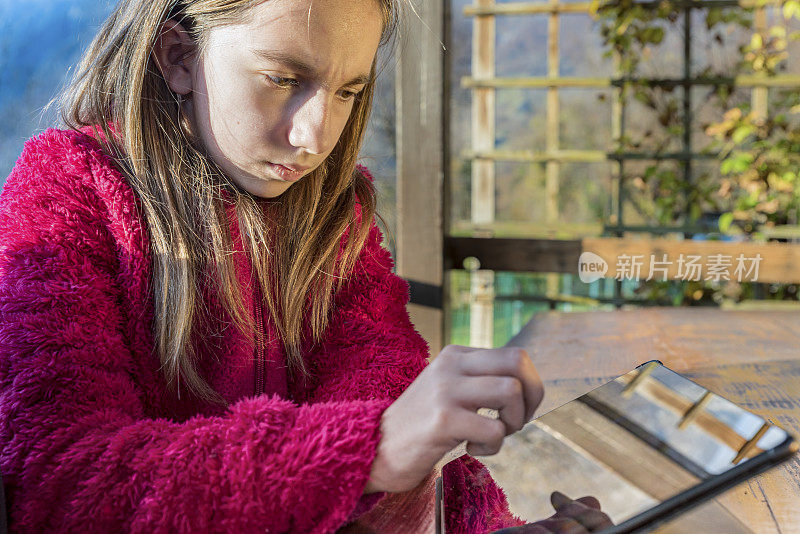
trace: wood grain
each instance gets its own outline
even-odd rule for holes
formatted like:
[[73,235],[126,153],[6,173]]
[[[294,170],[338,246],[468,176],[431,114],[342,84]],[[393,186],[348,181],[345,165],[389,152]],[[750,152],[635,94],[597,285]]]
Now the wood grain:
[[[800,314],[793,312],[724,311],[707,308],[656,309],[565,314],[554,312],[537,315],[508,345],[524,347],[531,356],[545,383],[545,398],[539,413],[545,413],[650,360],[656,359],[707,388],[795,434],[800,436]],[[796,458],[725,493],[717,501],[756,533],[800,533],[800,461]]]
[[[460,269],[466,257],[477,257],[483,269],[518,272],[579,273],[579,258],[583,252],[590,252],[600,257],[608,265],[603,277],[614,278],[617,274],[622,255],[637,256],[636,263],[641,265],[637,273],[619,271],[621,278],[656,279],[677,279],[688,280],[703,279],[789,283],[800,281],[800,244],[703,241],[590,237],[568,240],[498,237],[458,237],[448,236],[444,240],[445,267]],[[688,270],[685,263],[680,266],[683,272],[679,272],[679,261],[682,254],[684,262],[691,260],[691,256],[698,256],[694,263],[700,268],[697,273]],[[721,265],[719,277],[710,271],[710,265]],[[656,265],[651,277],[650,266],[653,259],[664,264]],[[757,256],[761,257],[756,271],[753,262]],[[662,273],[658,267],[666,267],[666,272]],[[741,272],[737,271],[741,256]]]
[[[545,383],[545,398],[538,413],[542,414],[568,402],[647,361],[656,359],[707,388],[795,434],[800,436],[800,314],[793,312],[724,311],[706,308],[656,309],[568,314],[553,312],[536,315],[508,345],[524,347],[533,359]],[[658,531],[663,534],[679,531],[713,532],[721,509],[732,515],[756,533],[800,533],[800,462],[795,459],[730,490],[716,500]],[[342,532],[431,532],[433,528],[434,496],[433,475],[414,491],[390,496],[378,507]]]

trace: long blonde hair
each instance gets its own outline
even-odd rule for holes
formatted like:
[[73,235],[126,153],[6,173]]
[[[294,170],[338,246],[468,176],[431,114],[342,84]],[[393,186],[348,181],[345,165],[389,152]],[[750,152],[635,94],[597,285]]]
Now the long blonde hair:
[[[200,376],[192,337],[205,308],[199,285],[209,273],[234,324],[252,340],[255,333],[254,321],[245,311],[231,253],[233,249],[222,192],[228,192],[234,203],[243,243],[284,346],[291,377],[307,376],[301,349],[304,322],[310,323],[314,343],[320,340],[327,327],[330,299],[350,272],[365,241],[377,206],[372,183],[354,169],[371,108],[377,64],[373,63],[372,78],[360,95],[336,147],[324,163],[281,195],[276,205],[279,228],[270,227],[256,198],[236,187],[190,137],[178,98],[171,92],[152,58],[151,51],[165,21],[174,18],[184,25],[202,52],[210,29],[221,24],[242,21],[251,8],[265,0],[130,0],[119,3],[85,53],[73,79],[59,99],[62,121],[73,129],[92,126],[104,149],[113,157],[139,199],[153,253],[154,344],[170,391],[180,392],[180,381],[201,399],[225,405],[224,399]],[[392,40],[400,17],[400,0],[378,0],[385,20],[381,46]],[[362,205],[360,223],[354,224],[355,203]],[[345,233],[347,237],[339,262],[336,257]]]

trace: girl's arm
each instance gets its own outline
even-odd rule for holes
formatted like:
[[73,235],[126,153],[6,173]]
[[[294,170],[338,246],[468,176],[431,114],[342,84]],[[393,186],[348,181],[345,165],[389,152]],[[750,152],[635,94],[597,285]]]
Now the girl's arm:
[[[312,364],[319,383],[307,400],[312,403],[341,399],[354,401],[372,399],[393,402],[426,366],[429,353],[428,345],[412,325],[406,308],[409,298],[407,282],[392,272],[393,261],[389,252],[380,245],[384,237],[374,222],[352,278],[336,297],[336,307],[325,342],[313,355]],[[453,480],[454,488],[461,497],[450,501],[448,532],[484,532],[521,523],[509,513],[505,496],[490,477],[485,467],[475,459],[466,455],[449,463],[445,470],[446,480]],[[360,171],[372,181],[368,171],[361,166]]]
[[128,297],[137,289],[118,282],[124,269],[130,275],[131,264],[121,261],[138,245],[121,237],[136,234],[129,211],[131,191],[110,173],[107,162],[72,135],[50,131],[27,145],[0,198],[0,466],[9,501],[10,530],[30,532],[331,532],[347,521],[361,497],[379,438],[377,430],[386,400],[375,397],[341,400],[331,398],[303,405],[265,396],[241,400],[220,416],[196,416],[184,422],[152,417],[153,403],[161,386],[141,379],[159,365],[148,334],[132,332],[129,325],[143,319],[129,316]]

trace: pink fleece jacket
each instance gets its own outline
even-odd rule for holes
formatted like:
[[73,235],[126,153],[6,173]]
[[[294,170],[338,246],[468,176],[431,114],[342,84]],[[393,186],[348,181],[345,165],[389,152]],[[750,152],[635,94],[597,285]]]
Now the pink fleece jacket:
[[[351,278],[334,299],[332,317],[325,339],[304,354],[313,379],[305,384],[287,382],[284,354],[273,324],[264,313],[250,278],[250,266],[242,250],[235,217],[229,217],[237,249],[236,264],[248,312],[256,314],[263,329],[256,347],[229,326],[218,300],[207,294],[208,305],[219,321],[209,326],[199,346],[202,376],[230,403],[227,408],[209,405],[183,392],[180,400],[169,394],[153,349],[150,253],[144,220],[138,215],[135,193],[92,137],[80,132],[51,129],[28,141],[0,196],[0,469],[6,488],[11,532],[332,532],[372,508],[384,494],[362,495],[378,443],[381,414],[425,367],[429,349],[408,319],[408,284],[392,272],[393,262],[374,223]],[[505,497],[477,461],[465,456],[447,466],[445,477],[462,488],[449,504],[448,532],[483,532],[520,523],[508,511]]]

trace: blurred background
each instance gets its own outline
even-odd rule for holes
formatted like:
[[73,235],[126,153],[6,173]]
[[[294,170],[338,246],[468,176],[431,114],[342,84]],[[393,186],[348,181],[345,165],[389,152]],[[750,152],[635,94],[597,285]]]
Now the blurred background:
[[[387,48],[382,54],[379,88],[361,159],[378,179],[379,212],[385,220],[386,246],[397,254],[398,221],[415,215],[413,196],[403,200],[398,175],[400,149],[408,151],[401,127],[412,113],[400,84],[423,86],[415,101],[436,102],[441,162],[429,178],[441,186],[439,223],[430,229],[440,241],[441,258],[408,256],[407,262],[429,262],[443,271],[426,282],[410,274],[412,301],[439,311],[433,326],[420,314],[414,320],[424,332],[442,331],[434,345],[452,343],[494,347],[508,342],[536,312],[597,310],[646,306],[715,306],[729,308],[780,308],[798,306],[798,271],[787,268],[767,281],[616,279],[613,272],[589,284],[579,280],[577,263],[564,267],[564,249],[583,251],[587,238],[613,238],[633,243],[648,257],[654,240],[783,244],[791,256],[800,240],[798,177],[800,170],[800,20],[800,3],[715,0],[683,2],[521,2],[450,0],[421,7],[422,26],[412,25],[397,49],[420,48],[415,31],[436,42],[441,61],[425,72],[442,90],[425,94],[424,86]],[[114,3],[101,0],[0,0],[0,178],[7,177],[27,138],[59,122],[55,110],[42,111],[45,104],[56,95]],[[533,248],[509,270],[481,269],[481,259],[449,252],[463,238],[488,240],[514,250]]]

